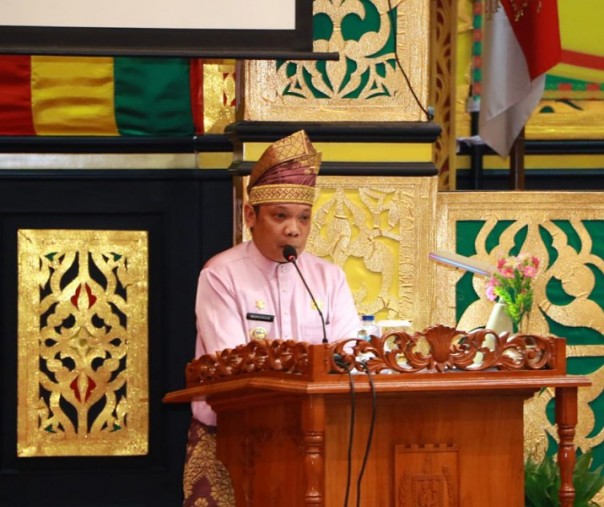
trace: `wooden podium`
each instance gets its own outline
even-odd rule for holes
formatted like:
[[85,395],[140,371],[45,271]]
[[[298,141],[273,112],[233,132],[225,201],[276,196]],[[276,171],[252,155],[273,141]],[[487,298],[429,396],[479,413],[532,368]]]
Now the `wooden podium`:
[[258,341],[193,360],[186,368],[187,388],[165,395],[164,402],[183,402],[204,396],[218,415],[217,452],[231,474],[238,507],[334,507],[343,505],[373,507],[453,506],[458,507],[524,507],[523,402],[541,388],[554,387],[556,394],[556,420],[560,442],[558,458],[562,480],[560,494],[561,506],[572,507],[574,496],[572,480],[575,458],[573,440],[577,417],[577,388],[591,384],[587,378],[566,375],[565,339],[527,335],[496,337],[484,329],[467,334],[445,326],[434,326],[416,334],[398,333],[372,338],[372,342],[346,340],[320,346],[291,341]]

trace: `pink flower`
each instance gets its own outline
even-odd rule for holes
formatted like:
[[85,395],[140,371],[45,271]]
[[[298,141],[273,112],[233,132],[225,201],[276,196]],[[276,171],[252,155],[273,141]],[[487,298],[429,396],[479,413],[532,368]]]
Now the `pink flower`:
[[509,279],[514,278],[515,274],[515,272],[514,268],[508,266],[504,266],[501,270],[500,268],[500,273],[504,278],[508,278]]
[[494,291],[494,287],[493,285],[489,283],[487,286],[486,290],[486,294],[487,298],[491,301],[495,301],[497,297]]
[[517,257],[499,258],[497,262],[497,268],[487,283],[486,295],[489,300],[503,302],[506,306],[506,311],[517,325],[522,320],[523,316],[531,311],[533,300],[533,291],[532,284],[540,264],[538,258],[526,253],[520,253]]

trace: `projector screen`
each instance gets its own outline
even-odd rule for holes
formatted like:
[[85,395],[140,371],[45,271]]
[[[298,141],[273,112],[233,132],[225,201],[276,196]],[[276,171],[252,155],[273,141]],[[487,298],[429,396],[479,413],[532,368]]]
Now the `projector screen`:
[[129,55],[260,58],[292,52],[312,53],[312,0],[62,0],[0,0],[0,52],[22,54]]

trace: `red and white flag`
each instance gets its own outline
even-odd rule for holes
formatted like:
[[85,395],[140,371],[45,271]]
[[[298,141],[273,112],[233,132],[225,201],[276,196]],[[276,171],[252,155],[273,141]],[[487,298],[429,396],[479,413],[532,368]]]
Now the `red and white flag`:
[[479,119],[479,134],[483,141],[501,156],[507,156],[515,140],[543,96],[546,72],[560,61],[561,53],[557,0],[491,0],[491,3],[497,5],[486,17],[484,31],[483,71]]

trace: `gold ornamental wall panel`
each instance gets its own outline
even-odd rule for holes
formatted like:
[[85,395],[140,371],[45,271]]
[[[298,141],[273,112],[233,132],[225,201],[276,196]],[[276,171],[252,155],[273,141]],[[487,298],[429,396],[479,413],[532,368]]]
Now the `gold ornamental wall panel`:
[[17,451],[20,457],[65,456],[143,455],[148,453],[148,237],[145,231],[61,230],[24,230],[18,230],[18,422]]
[[431,225],[435,218],[435,202],[433,198],[437,187],[437,177],[326,177],[318,177],[318,192],[313,211],[313,228],[308,244],[308,250],[341,266],[346,273],[359,313],[376,315],[377,319],[403,319],[411,321],[415,329],[422,329],[431,323],[430,285],[425,283],[429,276],[428,253],[432,247]]
[[[604,261],[593,251],[602,252],[600,225],[604,225],[604,194],[595,192],[456,192],[438,194],[437,248],[461,253],[495,265],[498,258],[520,248],[540,258],[541,268],[535,287],[535,304],[530,316],[531,332],[547,333],[551,324],[546,315],[560,324],[571,326],[578,320],[604,331],[604,311],[592,303],[588,297],[598,276],[588,266],[592,264],[604,272]],[[487,278],[477,275],[472,276],[471,283],[477,297],[465,304],[463,314],[456,313],[460,305],[451,289],[457,286],[461,278],[470,275],[435,263],[440,300],[435,317],[439,322],[456,323],[465,329],[484,325],[492,304],[484,297]],[[566,293],[574,298],[564,303],[553,303],[548,298],[553,289],[548,287],[554,279],[561,281]]]
[[373,0],[365,2],[337,0],[313,0],[314,51],[340,53],[339,61],[244,61],[238,71],[242,74],[243,99],[239,103],[238,117],[243,120],[262,121],[422,121],[426,119],[417,103],[396,61],[396,54],[421,105],[427,106],[429,84],[430,6],[429,0]]
[[434,1],[431,32],[432,40],[431,75],[432,80],[430,102],[434,106],[435,120],[442,128],[441,134],[435,142],[434,153],[434,161],[439,173],[439,190],[454,190],[456,186],[456,151],[457,147],[456,138],[455,110],[456,94],[456,74],[457,10],[458,0]]
[[[543,335],[554,335],[567,338],[568,373],[589,376],[593,385],[579,390],[579,420],[576,430],[575,444],[583,451],[593,448],[598,455],[604,448],[604,427],[602,419],[595,416],[604,399],[604,192],[456,192],[438,194],[438,221],[435,225],[437,248],[458,253],[495,265],[499,257],[527,252],[540,258],[540,266],[534,287],[534,303],[529,317],[528,332]],[[435,289],[437,296],[434,318],[436,322],[457,324],[457,328],[468,330],[485,325],[494,304],[485,297],[487,277],[435,264]],[[540,458],[557,435],[551,415],[553,391],[549,388],[531,399],[525,406],[525,433],[526,449]]]
[[[317,194],[313,210],[312,228],[307,245],[307,250],[342,267],[346,274],[359,314],[374,314],[379,319],[402,319],[410,321],[414,329],[422,329],[433,323],[431,315],[433,297],[431,277],[432,269],[428,254],[433,248],[433,225],[435,218],[435,197],[438,181],[436,177],[365,177],[318,176],[317,181]],[[245,241],[251,238],[250,231],[245,227],[241,235]],[[244,177],[241,186],[246,188],[248,179]]]
[[203,129],[204,134],[222,134],[226,126],[235,121],[236,84],[235,83],[235,62],[231,60],[217,60],[215,61],[204,61],[199,72],[202,73],[201,79],[203,83],[202,87],[203,99]]

